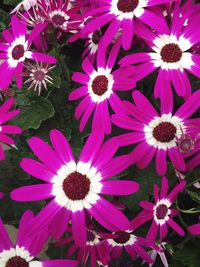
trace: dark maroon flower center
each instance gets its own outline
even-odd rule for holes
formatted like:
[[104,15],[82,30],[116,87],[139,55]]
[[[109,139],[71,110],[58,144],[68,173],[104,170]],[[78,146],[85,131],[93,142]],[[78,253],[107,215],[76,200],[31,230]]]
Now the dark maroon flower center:
[[159,205],[156,209],[156,215],[157,219],[160,219],[158,220],[163,219],[164,219],[168,212],[168,207],[164,204]]
[[93,80],[92,85],[92,89],[95,94],[101,96],[108,90],[108,80],[106,76],[104,75],[100,75],[98,76]]
[[25,53],[24,48],[24,46],[22,45],[16,45],[13,49],[12,51],[12,55],[13,59],[18,60],[22,57],[24,56],[24,51]]
[[82,175],[81,173],[77,172],[73,172],[66,177],[63,183],[63,189],[65,193],[68,198],[74,201],[76,200],[80,200],[84,199],[87,195],[90,189],[90,181],[86,175]]
[[122,11],[124,13],[129,12],[133,12],[134,9],[138,6],[139,2],[139,0],[119,0],[117,4],[117,6],[118,10]]
[[171,43],[172,44],[167,44],[162,48],[160,53],[163,61],[168,63],[172,63],[177,62],[181,59],[182,55],[182,52],[180,48],[177,44]]
[[175,138],[176,130],[177,130],[175,126],[172,123],[168,122],[162,122],[154,128],[153,133],[154,138],[158,141],[163,143],[168,142],[169,142]]
[[39,82],[42,82],[43,81],[45,77],[45,73],[43,71],[39,70],[38,70],[34,72],[34,79]]
[[93,242],[95,240],[95,236],[94,232],[93,232],[89,230],[87,230],[87,241],[89,242]]
[[124,244],[128,242],[130,238],[130,234],[126,232],[122,231],[119,231],[114,234],[116,234],[119,236],[115,238],[114,239],[115,242],[120,244]]
[[99,30],[98,30],[94,32],[92,36],[92,42],[97,45],[99,42],[102,36],[102,32]]
[[62,26],[64,24],[65,20],[66,19],[62,16],[58,14],[57,14],[52,17],[52,21],[55,26]]
[[27,261],[19,256],[15,256],[11,258],[7,261],[7,262],[5,266],[6,267],[29,267],[29,265]]

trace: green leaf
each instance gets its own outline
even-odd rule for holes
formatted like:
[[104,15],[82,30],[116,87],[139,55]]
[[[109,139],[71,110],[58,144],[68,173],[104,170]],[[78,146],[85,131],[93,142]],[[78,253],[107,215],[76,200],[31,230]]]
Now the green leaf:
[[21,0],[4,0],[3,3],[7,5],[10,5],[15,6],[21,2]]
[[189,191],[187,191],[192,200],[200,204],[200,196],[197,192],[191,191],[187,190]]
[[182,250],[177,251],[174,256],[175,256],[176,259],[181,261],[184,265],[185,264],[190,267],[199,267],[200,259],[200,255],[199,251],[200,245],[200,239],[193,239],[184,246]]
[[19,126],[24,130],[33,129],[38,129],[43,121],[45,121],[50,118],[56,113],[52,104],[49,100],[45,98],[40,96],[39,98],[39,96],[32,99],[28,106],[24,107],[21,108],[21,112],[19,116],[15,118],[16,119],[11,122]]

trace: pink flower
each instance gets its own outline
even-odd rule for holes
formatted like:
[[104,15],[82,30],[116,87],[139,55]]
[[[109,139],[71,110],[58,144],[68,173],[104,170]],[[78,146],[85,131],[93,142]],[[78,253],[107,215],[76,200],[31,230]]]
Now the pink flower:
[[52,64],[56,63],[56,59],[52,56],[43,54],[39,52],[31,51],[30,48],[33,41],[42,31],[46,27],[46,23],[41,23],[37,24],[33,30],[32,30],[28,36],[27,31],[27,26],[19,20],[16,16],[12,16],[11,21],[11,30],[5,30],[1,33],[6,42],[0,43],[0,59],[4,59],[4,63],[0,65],[0,88],[4,89],[8,87],[11,82],[13,77],[16,76],[16,82],[18,87],[21,88],[22,86],[22,75],[25,60],[29,59],[47,63]]
[[[18,109],[14,109],[16,110],[9,111],[13,105],[15,100],[14,98],[10,98],[10,99],[6,101],[3,105],[0,106],[0,142],[10,145],[12,145],[14,144],[14,140],[10,137],[6,135],[9,134],[20,134],[22,133],[22,129],[20,127],[12,125],[4,125],[4,123],[9,121],[11,119],[18,115],[20,112],[20,110]],[[3,160],[5,156],[4,153],[2,146],[0,144],[0,160]]]
[[19,227],[16,244],[13,244],[8,235],[5,229],[2,221],[0,219],[0,233],[1,237],[0,242],[0,262],[1,266],[11,266],[36,267],[40,266],[41,267],[52,267],[56,266],[63,267],[76,267],[79,262],[72,260],[33,260],[38,255],[48,238],[48,232],[47,230],[43,232],[38,234],[37,232],[32,235],[29,235],[29,231],[31,227],[34,223],[34,214],[30,211],[26,211],[23,215],[20,222]]
[[140,201],[140,205],[144,210],[137,215],[131,222],[131,230],[137,228],[146,222],[152,219],[152,223],[147,235],[146,240],[148,241],[155,242],[159,230],[160,242],[162,243],[163,238],[167,235],[168,231],[168,226],[170,227],[180,235],[184,237],[184,232],[182,228],[172,219],[178,213],[176,209],[170,208],[175,201],[178,194],[185,188],[186,182],[182,181],[178,184],[175,187],[169,194],[168,191],[168,181],[166,177],[162,177],[162,182],[160,194],[159,195],[159,190],[158,185],[154,185],[154,197],[155,203],[147,201]]
[[84,85],[79,88],[74,90],[69,96],[69,100],[76,100],[80,98],[84,98],[76,109],[75,116],[77,120],[81,118],[80,127],[80,131],[84,131],[83,130],[88,121],[90,116],[94,112],[92,124],[92,129],[96,129],[102,127],[106,134],[111,134],[111,122],[110,118],[109,105],[114,112],[125,113],[122,102],[117,94],[117,91],[124,91],[133,89],[135,85],[134,79],[128,77],[133,73],[134,69],[131,67],[123,68],[119,68],[113,71],[113,67],[120,48],[120,40],[119,38],[112,48],[108,57],[106,61],[106,50],[99,44],[97,56],[97,66],[96,70],[87,57],[83,62],[82,67],[85,73],[75,72],[72,77],[73,80]]
[[[121,59],[120,64],[124,66],[131,64],[137,65],[136,70],[135,79],[140,80],[148,75],[158,69],[158,74],[154,90],[154,96],[157,98],[161,98],[165,99],[165,95],[169,93],[171,94],[171,87],[170,82],[172,82],[177,94],[187,99],[192,93],[191,87],[187,72],[191,73],[199,78],[200,76],[200,56],[190,51],[191,47],[200,42],[200,30],[196,26],[200,18],[200,15],[194,15],[194,17],[190,17],[194,12],[193,8],[185,10],[181,15],[181,9],[180,5],[181,1],[177,1],[172,16],[171,28],[169,33],[165,34],[158,32],[154,32],[141,24],[137,24],[134,31],[145,40],[152,51],[131,54]],[[190,19],[188,23],[185,27],[184,25],[185,21],[189,17]]]
[[157,1],[153,0],[148,1],[140,0],[108,0],[106,1],[100,1],[100,7],[91,9],[91,11],[86,12],[85,17],[92,16],[95,18],[85,26],[82,31],[83,36],[88,34],[94,32],[104,25],[109,24],[108,28],[105,33],[103,37],[103,42],[104,46],[109,45],[120,28],[122,29],[122,45],[125,50],[129,49],[130,47],[135,29],[135,26],[139,20],[143,22],[153,28],[159,31],[159,32],[168,33],[168,29],[167,24],[162,14],[161,10],[157,9],[155,11],[151,8],[159,5],[163,3],[168,3],[172,1],[166,0],[161,0]]
[[85,246],[87,237],[86,234],[86,223],[85,216],[86,212],[95,218],[101,225],[110,230],[126,230],[129,226],[129,222],[125,215],[104,198],[103,195],[128,195],[136,192],[139,188],[137,182],[122,180],[110,180],[110,178],[124,170],[129,166],[129,156],[126,155],[113,158],[118,148],[118,144],[114,138],[103,144],[104,134],[99,130],[92,133],[88,138],[77,163],[69,144],[63,135],[57,130],[51,130],[50,137],[53,148],[39,138],[33,137],[28,141],[29,145],[33,152],[38,158],[40,162],[25,157],[21,162],[21,166],[27,173],[47,183],[22,187],[14,190],[11,194],[11,199],[19,201],[37,201],[47,199],[52,199],[42,210],[36,217],[36,221],[31,231],[37,231],[42,228],[46,227],[54,221],[54,236],[60,237],[66,229],[68,221],[72,220],[72,227],[73,237],[78,246]]
[[121,146],[125,146],[139,143],[131,153],[132,163],[137,163],[137,166],[142,169],[149,165],[154,156],[156,157],[156,170],[159,175],[164,175],[167,170],[167,156],[168,156],[175,168],[180,171],[185,171],[185,165],[184,158],[187,154],[181,152],[180,147],[177,141],[183,134],[196,135],[198,134],[200,129],[199,118],[189,119],[189,117],[200,107],[200,90],[197,90],[173,115],[173,96],[166,91],[166,95],[161,104],[161,110],[160,114],[158,113],[145,96],[138,91],[134,91],[132,95],[135,105],[127,101],[124,101],[124,106],[129,115],[116,114],[112,116],[112,122],[121,128],[123,128],[131,131],[132,132],[121,135],[117,137]]

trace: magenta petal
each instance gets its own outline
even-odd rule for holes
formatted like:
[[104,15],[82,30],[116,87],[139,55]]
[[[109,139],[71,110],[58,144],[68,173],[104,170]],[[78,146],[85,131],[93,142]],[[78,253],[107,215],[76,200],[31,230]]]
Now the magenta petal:
[[134,19],[124,19],[122,22],[122,45],[124,49],[124,50],[128,50],[130,48],[132,41],[134,30]]
[[188,232],[193,235],[200,235],[200,223],[198,223],[193,225],[189,227],[188,228]]
[[147,252],[140,246],[136,243],[134,244],[133,245],[133,249],[136,253],[137,254],[144,260],[149,263],[152,263],[153,261]]
[[170,202],[173,203],[175,200],[177,195],[184,189],[186,185],[186,181],[182,180],[169,194],[167,197],[167,200],[168,198]]
[[111,252],[111,257],[112,259],[116,259],[120,258],[120,257],[122,253],[123,248],[121,247],[116,246],[116,247],[113,248]]
[[54,240],[59,240],[62,236],[63,234],[66,230],[68,226],[68,223],[71,217],[71,212],[66,209],[67,208],[62,208],[58,213],[56,216],[55,220],[50,224],[49,228],[49,232],[51,236],[52,236]]
[[103,217],[107,219],[110,223],[120,230],[126,230],[129,228],[130,224],[130,223],[126,216],[113,205],[105,199],[102,198],[98,200],[98,201],[95,205],[96,208]]
[[10,145],[14,144],[14,140],[5,134],[4,134],[0,132],[0,141],[6,144]]
[[1,143],[0,146],[0,160],[4,160],[5,158],[4,150],[3,149]]
[[93,103],[93,102],[89,105],[88,106],[84,112],[80,122],[80,126],[79,129],[80,127],[80,131],[81,133],[84,129],[90,117],[96,106],[96,103]]
[[158,174],[162,176],[163,175],[166,173],[167,169],[167,160],[166,158],[167,154],[166,150],[162,149],[156,149],[156,170]]
[[13,105],[15,101],[15,99],[13,98],[9,98],[8,100],[3,103],[0,107],[0,112],[1,116],[3,113],[7,113],[9,110]]
[[110,69],[112,69],[115,63],[117,56],[118,56],[121,45],[121,38],[118,38],[116,42],[114,43],[112,48],[109,54],[109,56],[107,62],[107,67]]
[[198,153],[198,154],[194,156],[191,160],[187,162],[186,167],[186,171],[191,171],[192,170],[200,164],[200,153]]
[[152,147],[150,146],[145,142],[143,142],[138,145],[137,146],[130,154],[130,158],[131,164],[135,164],[134,163],[139,161],[143,159],[142,158],[147,154],[145,153],[149,153],[150,150],[156,150]]
[[1,131],[2,133],[11,134],[20,134],[22,133],[22,129],[20,127],[11,125],[5,125],[7,126],[2,125],[1,127]]
[[0,218],[0,237],[1,241],[0,246],[0,252],[2,252],[4,250],[8,250],[13,247],[13,245],[4,226],[2,221]]
[[78,262],[74,260],[43,260],[40,262],[42,265],[42,267],[53,267],[57,266],[62,267],[74,267],[78,266]]
[[134,231],[135,230],[138,228],[146,222],[152,219],[153,215],[153,214],[154,213],[144,210],[140,212],[136,217],[131,220],[131,225],[130,229]]
[[160,225],[160,240],[162,243],[163,238],[165,238],[168,232],[167,224],[162,224],[164,225]]
[[153,158],[155,154],[155,150],[154,149],[150,149],[148,153],[147,152],[145,156],[144,154],[144,157],[140,159],[137,163],[137,167],[141,168],[139,169],[143,169],[145,168],[149,165]]
[[144,52],[139,52],[141,53],[136,53],[126,56],[119,61],[119,65],[120,64],[123,66],[129,65],[131,64],[140,63],[148,61],[152,60],[151,59],[151,58],[148,53]]
[[86,235],[86,225],[85,212],[84,210],[80,210],[82,211],[72,212],[72,231],[75,243],[79,246],[81,247],[85,247],[87,238]]
[[83,84],[87,84],[89,80],[89,76],[86,75],[86,74],[79,72],[74,72],[72,76],[72,80],[78,83]]
[[24,245],[24,241],[23,243],[25,236],[26,238],[27,231],[29,228],[29,223],[32,223],[34,216],[33,212],[28,210],[23,214],[23,215],[20,221],[19,227],[17,235],[17,239],[16,244],[20,247]]
[[107,29],[104,35],[102,40],[103,42],[103,46],[106,47],[110,44],[117,32],[121,24],[121,21],[116,19],[114,19],[110,24]]
[[38,22],[31,32],[28,39],[29,44],[31,44],[38,35],[46,28],[47,24],[46,22],[40,22],[39,24]]
[[156,240],[157,235],[158,231],[158,226],[154,220],[151,225],[147,235],[146,238],[147,242],[155,242]]
[[21,112],[19,111],[21,110],[17,109],[15,110],[14,110],[10,112],[6,113],[2,115],[1,114],[0,120],[0,124],[4,123],[16,116]]
[[185,234],[184,230],[172,219],[170,217],[169,220],[167,222],[168,225],[175,231],[180,235],[182,236],[186,235]]
[[105,134],[110,134],[111,132],[111,120],[108,107],[108,101],[104,101],[100,106],[100,108],[101,120],[102,124]]
[[75,100],[76,100],[85,96],[88,94],[88,90],[87,86],[84,86],[80,87],[72,91],[69,95],[69,99],[70,101]]
[[32,159],[27,158],[23,158],[20,164],[20,165],[24,171],[25,171],[29,174],[46,182],[50,182],[55,175],[56,174],[46,168],[43,164]]
[[168,149],[168,154],[170,158],[170,159],[177,170],[182,171],[186,170],[185,169],[185,163],[183,157],[183,156],[180,151],[176,148],[172,147],[173,148]]
[[57,63],[57,59],[55,57],[45,54],[38,52],[31,52],[31,59],[33,59],[39,62],[42,62],[50,64],[55,64]]
[[72,149],[64,135],[59,131],[55,129],[51,131],[50,134],[51,141],[56,153],[60,156],[61,160],[65,163],[67,163],[71,161],[75,161]]
[[167,194],[168,190],[168,182],[167,177],[163,177],[162,179],[162,183],[160,195],[160,199],[165,198]]
[[127,195],[132,194],[138,191],[139,189],[139,184],[135,182],[131,181],[127,181],[123,180],[124,181],[117,180],[115,181],[106,181],[102,182],[103,186],[103,187],[101,190],[101,194],[112,195]]
[[154,204],[148,201],[141,201],[140,204],[140,206],[144,208],[145,210],[153,212]]
[[48,168],[55,173],[63,166],[63,162],[61,161],[57,155],[49,145],[41,139],[37,137],[32,137],[28,142],[30,147],[33,152],[47,167]]
[[47,199],[53,197],[52,190],[52,185],[50,184],[40,184],[36,185],[33,185],[21,187],[16,189],[11,192],[11,199],[22,202],[25,201],[37,201]]

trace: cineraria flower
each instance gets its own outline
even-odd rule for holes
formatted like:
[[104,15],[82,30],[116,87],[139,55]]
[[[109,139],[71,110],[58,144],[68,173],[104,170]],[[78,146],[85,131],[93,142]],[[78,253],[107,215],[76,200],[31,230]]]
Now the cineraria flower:
[[56,66],[49,67],[49,65],[36,62],[36,64],[34,65],[28,62],[25,66],[26,68],[29,72],[27,72],[23,73],[23,77],[24,76],[30,77],[25,81],[25,84],[30,83],[31,83],[27,90],[29,90],[33,88],[34,92],[38,90],[38,95],[40,95],[42,87],[42,84],[47,92],[48,88],[47,90],[47,83],[53,84],[53,79],[47,74]]
[[87,24],[85,26],[82,30],[83,36],[88,34],[94,32],[104,25],[109,23],[108,29],[106,31],[103,37],[103,42],[104,46],[109,45],[120,28],[122,29],[122,45],[125,50],[129,49],[131,44],[134,32],[135,25],[137,22],[137,20],[140,20],[148,25],[153,28],[159,31],[159,32],[168,33],[168,29],[167,24],[161,11],[157,10],[158,11],[154,12],[149,8],[164,3],[168,3],[172,1],[166,0],[161,0],[157,1],[151,0],[148,1],[144,0],[108,0],[106,1],[101,1],[101,5],[99,8],[95,8],[90,11],[86,12],[85,17],[94,16],[93,20]]
[[25,60],[28,59],[34,60],[51,64],[55,64],[57,60],[53,57],[39,52],[31,51],[30,47],[33,41],[42,31],[46,25],[45,23],[41,23],[37,24],[27,37],[27,29],[25,24],[20,21],[16,16],[12,16],[11,21],[11,27],[12,31],[10,30],[5,30],[1,33],[6,42],[0,43],[0,58],[4,60],[4,63],[0,65],[0,88],[3,89],[8,87],[12,80],[13,76],[16,76],[17,87],[22,88],[22,75]]
[[99,44],[99,48],[97,54],[97,66],[96,71],[91,63],[87,58],[83,61],[82,66],[85,73],[75,72],[72,77],[73,80],[79,83],[83,84],[83,86],[79,88],[74,90],[69,96],[69,100],[76,100],[80,98],[84,97],[77,108],[75,114],[75,118],[80,119],[81,117],[80,127],[80,131],[82,131],[87,123],[90,116],[94,112],[92,124],[92,129],[97,129],[101,124],[101,126],[106,134],[111,134],[111,123],[109,109],[109,104],[113,111],[123,113],[125,112],[123,106],[122,102],[118,96],[115,91],[119,91],[120,90],[124,91],[133,89],[135,85],[135,81],[131,78],[130,80],[129,77],[133,72],[132,67],[122,68],[112,71],[115,61],[119,51],[121,42],[119,38],[115,44],[114,44],[106,62],[106,49],[102,48],[101,44]]
[[123,250],[124,250],[130,255],[133,260],[135,260],[137,256],[141,257],[145,262],[151,263],[153,262],[151,258],[147,252],[141,247],[144,246],[154,246],[152,242],[148,243],[141,237],[134,235],[132,231],[126,230],[128,231],[119,231],[112,233],[118,237],[107,239],[108,250],[109,250],[111,254],[110,254],[112,259],[120,258],[121,255]]
[[190,234],[195,235],[200,235],[200,223],[196,223],[198,224],[190,225],[192,226],[188,227],[188,229],[187,229]]
[[57,130],[51,130],[50,136],[53,148],[39,138],[34,137],[29,140],[29,146],[41,162],[36,161],[28,158],[24,158],[21,163],[21,167],[29,174],[47,183],[45,184],[27,186],[16,189],[11,193],[11,199],[19,201],[37,201],[39,200],[53,198],[43,209],[36,218],[36,222],[31,231],[37,231],[38,228],[47,227],[54,219],[54,236],[61,236],[66,229],[68,221],[72,219],[72,227],[73,237],[78,246],[83,246],[86,244],[86,230],[85,211],[92,216],[102,225],[109,230],[118,229],[127,229],[129,226],[129,222],[125,215],[104,198],[101,195],[127,195],[138,191],[138,184],[132,181],[112,180],[109,179],[128,167],[129,163],[129,156],[127,155],[112,158],[118,148],[118,144],[115,139],[111,139],[103,145],[104,134],[99,130],[92,133],[88,138],[77,163],[76,162],[69,144],[63,135]]
[[[14,140],[10,137],[6,135],[9,134],[20,134],[22,133],[22,129],[20,127],[12,125],[4,125],[4,123],[9,121],[11,119],[18,115],[20,112],[20,110],[18,109],[14,109],[16,110],[9,111],[13,105],[15,100],[14,98],[10,98],[10,99],[3,103],[0,107],[0,142],[10,145],[12,145],[14,144]],[[0,144],[0,160],[4,160],[5,155],[4,154],[3,148]]]
[[29,236],[28,234],[30,228],[34,222],[33,212],[26,211],[22,217],[20,223],[17,237],[16,246],[12,243],[1,220],[0,221],[0,233],[1,237],[0,242],[0,266],[3,267],[53,267],[57,266],[62,267],[77,267],[77,262],[73,260],[45,260],[39,261],[34,259],[39,253],[44,245],[48,238],[48,232],[46,231],[37,235],[37,232],[33,235]]
[[54,28],[61,29],[59,30],[67,31],[77,29],[81,21],[81,16],[76,13],[80,10],[82,4],[80,3],[73,7],[72,6],[69,0],[61,0],[57,1],[53,0],[49,0],[48,2],[45,0],[38,0],[39,11],[38,9],[38,11],[40,16],[46,21],[52,24]]
[[21,7],[23,7],[23,9],[27,11],[36,5],[37,1],[38,0],[24,0],[20,2],[11,12],[11,14],[12,14],[20,10]]
[[[100,261],[102,265],[107,265],[107,264],[110,260],[109,252],[105,244],[105,240],[102,234],[97,232],[93,228],[95,227],[87,227],[87,241],[85,246],[84,247],[80,247],[76,245],[73,241],[73,236],[69,236],[63,240],[60,241],[56,243],[56,246],[62,246],[69,243],[73,242],[72,244],[67,253],[67,256],[72,256],[77,250],[78,252],[78,260],[81,264],[81,265],[85,266],[89,259],[90,265],[92,267],[96,267],[98,262],[99,261]],[[67,232],[71,233],[71,228],[69,228]]]
[[175,201],[178,194],[184,189],[186,183],[183,179],[179,184],[178,183],[170,193],[168,193],[168,181],[166,177],[162,177],[162,182],[160,194],[159,195],[159,190],[158,185],[154,184],[154,197],[155,203],[147,201],[140,201],[140,205],[144,210],[137,215],[131,222],[131,230],[137,228],[146,222],[152,219],[152,223],[147,235],[146,240],[148,241],[155,242],[159,230],[160,242],[162,243],[163,238],[167,235],[168,231],[168,226],[170,227],[180,235],[184,237],[184,231],[172,218],[178,214],[178,210],[171,208],[172,205]]
[[135,105],[127,101],[124,101],[124,106],[130,115],[130,117],[126,115],[116,114],[112,116],[112,122],[119,127],[133,131],[134,132],[127,133],[117,137],[121,145],[124,146],[132,144],[141,143],[131,152],[132,162],[133,163],[137,162],[137,166],[140,168],[145,168],[151,161],[155,154],[156,160],[156,170],[159,175],[164,175],[167,170],[167,157],[168,155],[172,163],[177,170],[181,171],[185,170],[184,154],[180,151],[177,141],[183,133],[186,134],[198,134],[200,128],[199,123],[199,119],[188,119],[200,106],[200,90],[198,90],[173,114],[173,96],[167,93],[161,104],[161,114],[160,116],[145,96],[138,91],[134,91],[132,95]]
[[[135,79],[140,80],[142,79],[157,69],[159,69],[157,79],[154,90],[154,97],[159,98],[164,97],[163,90],[171,90],[170,82],[172,82],[176,92],[180,96],[187,98],[191,95],[191,86],[186,70],[199,78],[200,76],[200,56],[190,51],[190,48],[199,42],[200,40],[199,28],[196,26],[200,18],[200,15],[196,16],[188,25],[184,27],[184,23],[188,15],[188,10],[180,17],[180,6],[181,1],[178,1],[173,15],[171,28],[169,34],[161,34],[158,32],[153,32],[143,25],[136,26],[135,32],[146,40],[152,51],[146,52],[135,53],[124,57],[120,62],[123,66],[131,64],[137,64],[136,70]],[[167,89],[162,85],[167,83]]]

